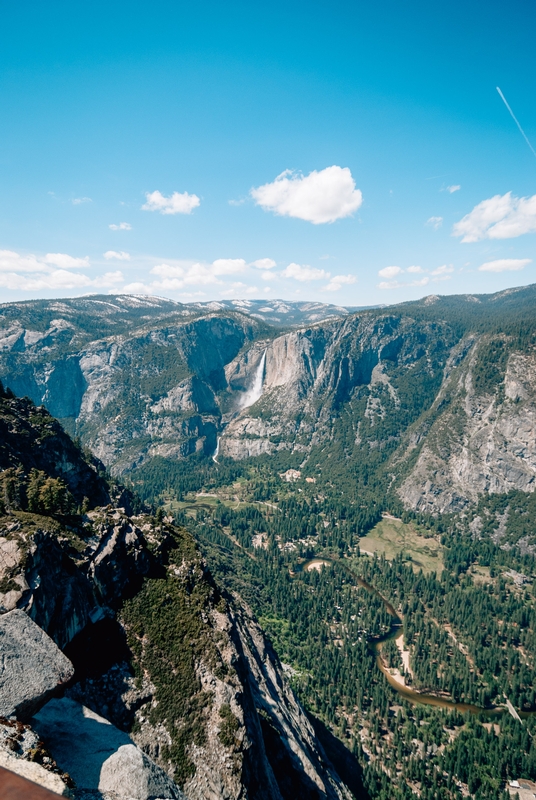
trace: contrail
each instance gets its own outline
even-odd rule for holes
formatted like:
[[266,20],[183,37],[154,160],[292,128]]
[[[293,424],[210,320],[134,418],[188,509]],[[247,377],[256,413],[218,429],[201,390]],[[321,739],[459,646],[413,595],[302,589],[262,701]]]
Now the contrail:
[[519,130],[523,136],[530,149],[536,158],[536,152],[517,119],[498,85],[496,88],[500,96],[507,108],[509,112],[516,124]]

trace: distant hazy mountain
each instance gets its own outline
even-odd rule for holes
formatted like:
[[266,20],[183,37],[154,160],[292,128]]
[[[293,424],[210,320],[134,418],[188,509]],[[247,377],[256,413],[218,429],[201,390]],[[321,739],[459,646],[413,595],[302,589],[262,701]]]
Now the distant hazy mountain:
[[323,303],[305,302],[294,302],[279,300],[268,301],[264,300],[225,300],[203,303],[191,304],[196,307],[207,311],[230,310],[236,310],[266,322],[275,327],[293,327],[315,323],[334,318],[344,318],[350,311],[346,308]]

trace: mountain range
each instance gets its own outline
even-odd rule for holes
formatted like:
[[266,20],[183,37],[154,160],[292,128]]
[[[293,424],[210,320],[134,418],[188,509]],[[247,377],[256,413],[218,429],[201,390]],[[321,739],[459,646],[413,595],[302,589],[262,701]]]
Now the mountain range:
[[315,480],[329,474],[360,487],[378,484],[406,509],[445,514],[464,509],[485,492],[533,491],[536,472],[534,311],[535,285],[490,295],[430,296],[421,301],[381,308],[354,310],[319,304],[252,301],[182,304],[151,297],[108,295],[57,301],[33,301],[0,305],[0,377],[16,394],[43,405],[117,477],[141,480],[148,470],[162,473],[162,489],[166,489],[166,466],[195,456],[235,461],[271,457],[277,468],[298,468]]

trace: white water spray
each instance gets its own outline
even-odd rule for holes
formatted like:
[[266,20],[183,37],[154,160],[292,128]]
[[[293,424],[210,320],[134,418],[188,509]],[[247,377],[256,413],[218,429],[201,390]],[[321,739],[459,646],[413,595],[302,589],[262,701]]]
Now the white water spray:
[[240,407],[242,409],[249,407],[259,400],[262,394],[265,368],[266,354],[266,350],[265,350],[258,365],[251,388],[247,391],[241,400]]
[[219,453],[220,443],[220,438],[222,437],[217,437],[217,445],[212,457],[214,462],[218,464],[217,458]]

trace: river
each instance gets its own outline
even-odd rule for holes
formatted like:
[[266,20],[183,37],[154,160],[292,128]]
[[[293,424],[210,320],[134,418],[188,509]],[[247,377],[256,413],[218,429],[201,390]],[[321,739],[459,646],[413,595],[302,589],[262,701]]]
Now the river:
[[[483,714],[489,717],[499,716],[508,712],[507,706],[498,706],[487,708],[468,703],[457,703],[442,696],[419,691],[403,685],[391,674],[383,658],[381,651],[383,644],[390,639],[395,639],[402,635],[402,618],[391,603],[374,587],[359,576],[341,560],[325,557],[317,557],[307,561],[301,566],[301,570],[321,569],[322,566],[332,564],[340,567],[354,579],[358,585],[372,593],[383,603],[386,610],[392,619],[391,628],[386,634],[378,637],[370,637],[368,642],[376,657],[376,665],[383,674],[390,685],[402,698],[414,704],[430,705],[462,713],[468,713],[479,715]],[[516,710],[521,718],[525,718],[535,715],[536,711],[526,711]]]

